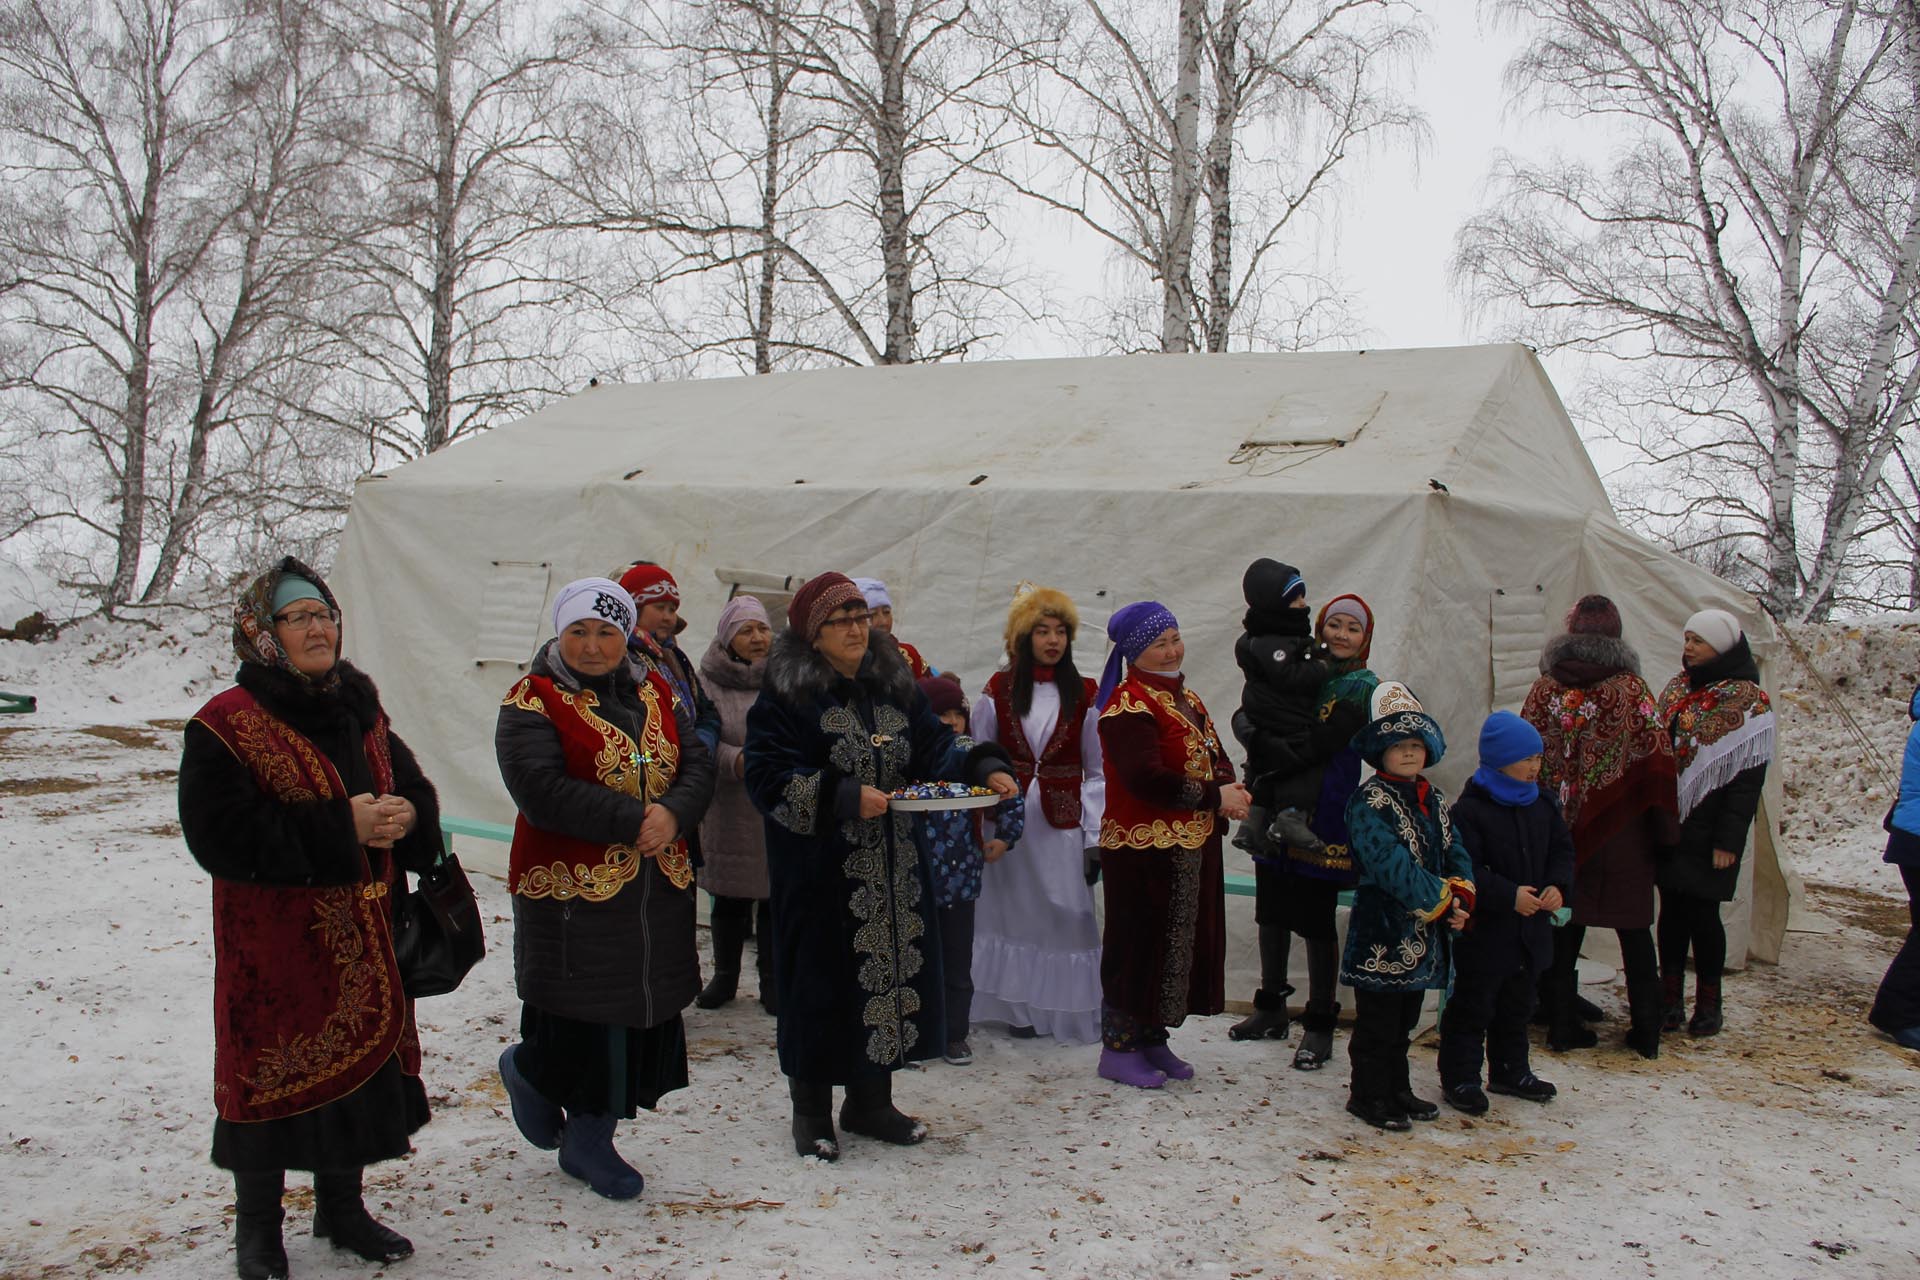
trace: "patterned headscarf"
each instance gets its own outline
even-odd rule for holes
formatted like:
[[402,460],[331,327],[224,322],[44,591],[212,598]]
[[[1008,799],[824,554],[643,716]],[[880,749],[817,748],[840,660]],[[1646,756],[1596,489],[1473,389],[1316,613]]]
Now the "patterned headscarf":
[[850,580],[861,592],[869,609],[877,609],[883,607],[892,608],[893,604],[886,583],[882,580],[870,577],[855,577]]
[[[234,609],[233,644],[236,657],[242,662],[283,670],[306,682],[314,682],[315,678],[294,667],[278,643],[273,622],[273,601],[283,576],[297,576],[311,582],[328,607],[337,610],[338,603],[322,578],[298,559],[288,555],[254,580],[241,595]],[[338,679],[336,669],[318,678],[322,685]],[[337,665],[343,631],[336,638],[335,656]]]
[[1111,615],[1105,628],[1114,647],[1105,664],[1095,703],[1097,709],[1104,710],[1123,675],[1123,666],[1134,661],[1168,629],[1178,627],[1177,618],[1164,605],[1154,601],[1143,601],[1124,606]]

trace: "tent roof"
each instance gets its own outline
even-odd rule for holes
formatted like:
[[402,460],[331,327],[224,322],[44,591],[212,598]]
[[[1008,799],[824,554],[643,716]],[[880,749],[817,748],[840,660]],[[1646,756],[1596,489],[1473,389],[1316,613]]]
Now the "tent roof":
[[1494,493],[1517,505],[1610,510],[1605,492],[1539,363],[1520,345],[1390,351],[1057,359],[868,368],[600,387],[567,398],[524,420],[399,469],[390,477],[409,485],[461,487],[510,479],[518,486],[571,489],[612,480],[637,486],[787,486],[804,483],[839,489],[948,489],[956,487],[1153,491],[1229,488],[1284,492],[1407,493],[1436,480],[1450,489]]

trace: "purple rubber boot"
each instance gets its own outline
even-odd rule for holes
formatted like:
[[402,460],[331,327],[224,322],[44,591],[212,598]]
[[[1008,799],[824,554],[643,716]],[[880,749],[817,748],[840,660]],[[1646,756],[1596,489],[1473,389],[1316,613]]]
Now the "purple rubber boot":
[[1174,1054],[1165,1042],[1147,1047],[1143,1050],[1143,1056],[1148,1066],[1161,1072],[1169,1079],[1182,1081],[1192,1079],[1195,1073],[1194,1067]]
[[1148,1063],[1146,1054],[1138,1051],[1126,1052],[1103,1048],[1097,1072],[1101,1077],[1138,1088],[1155,1089],[1162,1087],[1167,1079],[1165,1074]]

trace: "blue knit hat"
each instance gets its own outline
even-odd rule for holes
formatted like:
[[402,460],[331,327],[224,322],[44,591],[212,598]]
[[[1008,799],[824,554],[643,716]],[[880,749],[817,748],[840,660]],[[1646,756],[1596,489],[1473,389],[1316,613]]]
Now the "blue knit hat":
[[1543,752],[1543,739],[1534,726],[1510,711],[1500,710],[1492,713],[1484,723],[1479,739],[1479,759],[1482,766],[1499,769]]

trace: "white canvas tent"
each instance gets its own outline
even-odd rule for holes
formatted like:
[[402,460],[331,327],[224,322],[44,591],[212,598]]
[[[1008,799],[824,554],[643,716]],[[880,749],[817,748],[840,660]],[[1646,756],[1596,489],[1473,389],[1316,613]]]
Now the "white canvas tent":
[[[1372,669],[1410,682],[1446,730],[1452,749],[1436,775],[1452,785],[1472,769],[1478,724],[1491,706],[1515,706],[1536,674],[1541,642],[1577,596],[1599,590],[1616,599],[1655,688],[1677,667],[1681,622],[1699,607],[1724,607],[1744,619],[1764,664],[1775,637],[1750,596],[1620,528],[1595,470],[1540,365],[1523,346],[1347,353],[1125,357],[853,369],[589,389],[522,421],[358,484],[334,578],[347,613],[349,654],[378,680],[397,727],[420,755],[452,815],[510,821],[491,746],[496,705],[548,628],[547,603],[564,582],[650,557],[676,573],[692,625],[683,642],[698,654],[733,580],[837,570],[887,579],[897,606],[897,632],[976,691],[996,664],[1008,598],[1022,578],[1068,590],[1094,624],[1131,599],[1162,599],[1183,621],[1189,676],[1224,728],[1241,686],[1231,658],[1246,562],[1264,554],[1302,566],[1315,602],[1349,589],[1366,597],[1379,617]],[[1774,959],[1796,889],[1763,822],[1730,922],[1730,955]],[[1083,671],[1098,670],[1104,638],[1090,628],[1076,648]],[[468,861],[499,866],[505,849],[474,847]]]

